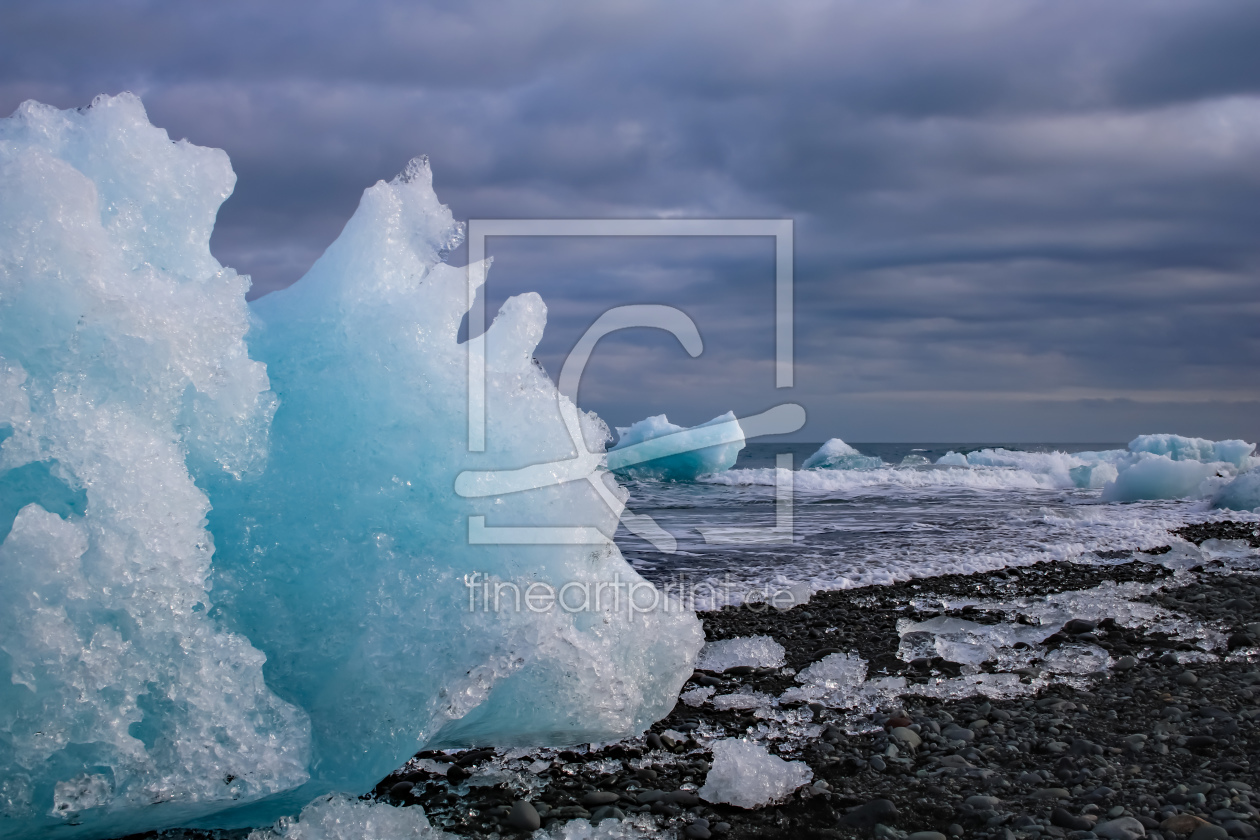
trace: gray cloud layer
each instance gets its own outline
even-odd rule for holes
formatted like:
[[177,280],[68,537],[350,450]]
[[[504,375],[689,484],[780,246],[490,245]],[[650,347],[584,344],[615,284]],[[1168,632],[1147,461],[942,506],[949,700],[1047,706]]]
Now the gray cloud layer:
[[1260,5],[1229,2],[889,2],[515,4],[51,2],[0,6],[0,112],[30,97],[65,107],[84,105],[97,93],[132,89],[143,96],[154,122],[198,143],[226,148],[239,175],[237,192],[224,206],[213,246],[221,260],[253,276],[257,293],[295,281],[340,229],[365,185],[398,172],[415,153],[431,155],[440,194],[460,217],[793,217],[797,226],[797,389],[773,389],[772,252],[768,241],[493,242],[490,310],[507,295],[535,288],[550,302],[552,322],[539,355],[552,372],[583,328],[608,305],[658,301],[685,307],[701,325],[707,352],[695,361],[660,334],[609,338],[592,366],[582,400],[619,425],[662,410],[683,423],[796,398],[811,412],[805,438],[979,440],[1121,440],[1146,430],[1260,439],[1257,317],[1260,262]]

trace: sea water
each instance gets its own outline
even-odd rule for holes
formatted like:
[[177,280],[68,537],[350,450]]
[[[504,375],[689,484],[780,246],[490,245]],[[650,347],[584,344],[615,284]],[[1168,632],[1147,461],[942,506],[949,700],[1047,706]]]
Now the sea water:
[[[666,554],[622,528],[616,537],[623,554],[649,581],[694,593],[698,609],[741,602],[749,592],[770,595],[790,584],[805,584],[814,591],[872,585],[950,573],[969,573],[1052,560],[1098,563],[1115,562],[1117,552],[1156,548],[1170,543],[1169,531],[1188,523],[1219,519],[1260,521],[1255,512],[1214,510],[1206,499],[1151,500],[1121,503],[1103,501],[1103,488],[1069,486],[1049,469],[1058,463],[1057,455],[1125,450],[1125,443],[853,443],[861,455],[881,458],[885,467],[862,470],[802,470],[801,465],[821,443],[752,443],[747,444],[733,469],[692,482],[629,480],[629,509],[652,518],[676,539],[678,551]],[[1029,456],[1009,458],[1026,466],[952,468],[934,463],[950,452],[964,453],[998,449]],[[790,533],[779,527],[782,510],[776,504],[776,455],[790,453],[793,459]],[[749,543],[742,535],[754,530],[761,536]]]

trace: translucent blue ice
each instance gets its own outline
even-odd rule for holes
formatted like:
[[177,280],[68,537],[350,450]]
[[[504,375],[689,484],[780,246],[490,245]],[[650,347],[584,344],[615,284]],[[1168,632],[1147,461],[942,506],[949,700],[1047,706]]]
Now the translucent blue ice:
[[[433,192],[427,163],[415,160],[400,178],[370,187],[337,241],[298,284],[246,307],[248,280],[217,264],[207,248],[215,213],[235,182],[226,154],[171,140],[149,124],[139,100],[126,94],[68,113],[29,103],[0,125],[0,459],[1,502],[20,508],[0,548],[0,837],[124,834],[176,824],[263,825],[328,790],[361,793],[423,746],[585,742],[631,735],[670,710],[704,640],[696,618],[676,606],[640,613],[588,595],[601,582],[646,585],[606,538],[587,544],[470,544],[474,526],[582,526],[611,537],[620,513],[583,480],[470,501],[454,494],[455,479],[464,470],[501,470],[573,458],[555,387],[531,358],[545,322],[545,306],[535,294],[510,298],[486,334],[486,451],[468,452],[468,354],[455,338],[470,297],[466,272],[439,261],[461,232]],[[535,583],[557,590],[571,582],[569,609],[533,610],[512,595]],[[607,430],[595,415],[580,415],[587,442],[606,440]],[[614,503],[626,497],[600,469]]]
[[838,438],[832,438],[826,442],[803,462],[801,469],[861,470],[877,469],[886,466],[880,457],[863,455],[856,449]]
[[632,477],[689,482],[700,476],[719,473],[732,468],[745,444],[743,433],[733,413],[728,412],[695,427],[687,428],[670,423],[665,414],[648,417],[627,427],[618,427],[619,442],[608,452],[608,467],[615,473]]

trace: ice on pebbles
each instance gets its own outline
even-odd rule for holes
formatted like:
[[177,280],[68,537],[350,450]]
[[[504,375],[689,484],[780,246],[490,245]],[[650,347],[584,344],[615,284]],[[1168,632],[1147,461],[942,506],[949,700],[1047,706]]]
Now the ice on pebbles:
[[700,707],[710,698],[716,693],[715,687],[705,687],[699,687],[682,693],[679,699],[687,705],[693,707]]
[[799,788],[809,783],[813,777],[812,772],[804,762],[784,760],[772,754],[760,744],[740,739],[723,739],[712,743],[713,760],[704,784],[698,791],[699,796],[707,802],[727,804],[747,809],[758,808],[784,800]]
[[[219,827],[265,824],[327,792],[365,790],[424,746],[574,743],[633,735],[670,710],[704,640],[695,614],[677,608],[634,614],[597,599],[585,609],[544,611],[468,608],[478,581],[490,584],[645,583],[610,543],[562,546],[470,544],[473,516],[493,525],[584,526],[611,536],[621,512],[582,481],[477,499],[454,495],[455,476],[572,459],[576,452],[560,410],[571,410],[590,444],[608,434],[596,416],[576,413],[531,359],[545,322],[545,306],[535,294],[509,298],[486,334],[486,452],[468,452],[467,353],[455,337],[468,302],[467,274],[440,261],[461,230],[433,192],[428,165],[418,159],[396,180],[370,187],[339,238],[298,284],[246,306],[247,279],[219,265],[208,249],[215,214],[235,182],[225,153],[177,142],[149,123],[139,99],[125,94],[66,112],[29,102],[0,124],[0,477],[6,496],[26,494],[12,523],[0,523],[0,709],[0,837],[127,834],[178,824]],[[625,498],[594,458],[590,465],[614,502]]]
[[800,686],[787,689],[780,697],[780,702],[820,702],[835,708],[850,708],[861,702],[868,664],[865,659],[856,654],[841,652],[830,654],[799,672],[795,678]]
[[829,469],[834,470],[862,470],[877,469],[887,465],[878,457],[865,455],[839,438],[832,438],[826,442],[800,465],[803,470]]
[[433,828],[420,806],[396,807],[384,802],[361,800],[342,794],[331,794],[319,798],[304,807],[298,817],[284,817],[271,829],[251,832],[247,840],[453,840],[457,836]]
[[760,667],[782,667],[785,662],[785,648],[769,636],[762,635],[719,640],[705,644],[701,651],[696,667],[703,670],[722,672],[730,668],[743,666]]
[[615,473],[631,477],[678,481],[691,481],[702,475],[716,474],[732,468],[745,444],[742,428],[731,411],[695,427],[687,428],[670,423],[664,414],[646,418],[626,427],[617,428],[619,439],[617,444],[608,451],[608,468]]

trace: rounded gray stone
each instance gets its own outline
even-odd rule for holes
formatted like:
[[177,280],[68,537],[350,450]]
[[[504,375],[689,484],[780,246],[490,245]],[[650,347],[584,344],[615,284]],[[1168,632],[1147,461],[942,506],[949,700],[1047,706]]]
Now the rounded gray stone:
[[507,822],[512,827],[524,831],[534,831],[541,827],[541,819],[536,809],[530,801],[518,800],[511,805],[511,810],[507,818]]

